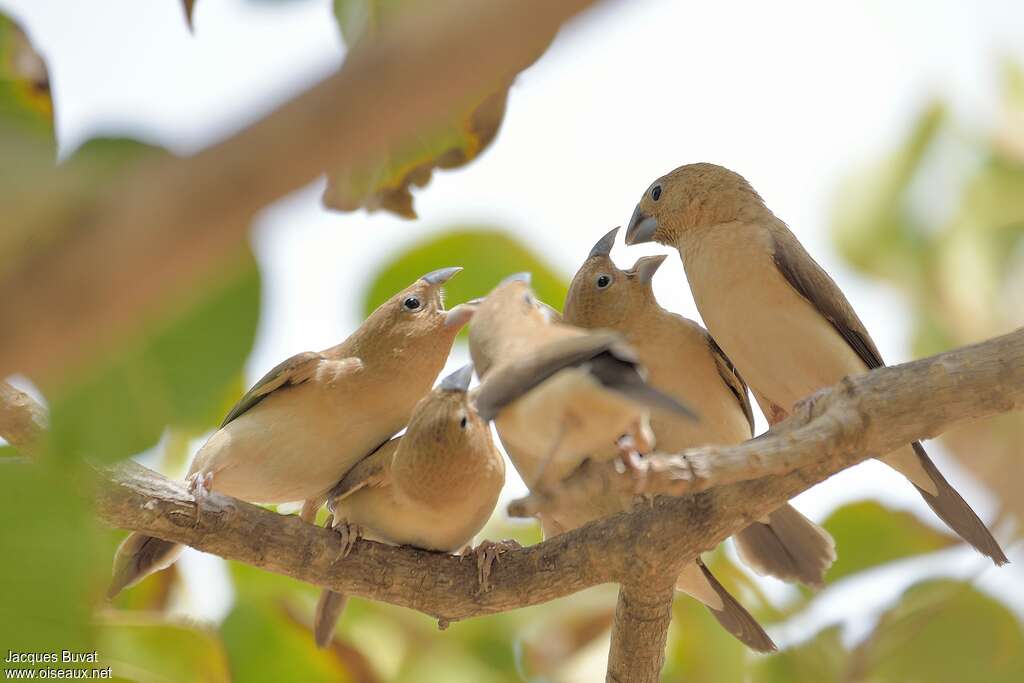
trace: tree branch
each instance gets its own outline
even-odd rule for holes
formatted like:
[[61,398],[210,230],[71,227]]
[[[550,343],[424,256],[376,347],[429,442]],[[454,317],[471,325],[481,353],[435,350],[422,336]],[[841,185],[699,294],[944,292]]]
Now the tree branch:
[[629,582],[621,584],[615,613],[606,679],[610,683],[645,683],[658,681],[665,657],[667,634],[672,614],[672,605],[675,591],[674,575],[669,577],[659,576],[651,577],[655,583]]
[[[731,448],[689,450],[680,457],[697,458],[707,475],[694,483],[695,492],[676,497],[662,497],[627,514],[601,519],[532,547],[506,552],[492,570],[492,590],[481,592],[474,564],[446,555],[359,541],[353,553],[343,559],[337,534],[216,493],[205,498],[200,511],[185,488],[131,462],[101,471],[96,494],[98,517],[112,526],[136,530],[342,592],[416,609],[447,622],[542,603],[604,582],[622,583],[608,680],[655,681],[661,664],[671,595],[668,585],[685,564],[816,483],[876,453],[883,453],[908,442],[936,435],[953,424],[1024,407],[1024,333],[1024,328],[1002,337],[904,365],[880,369],[842,381],[761,437]],[[557,493],[570,499],[586,482],[582,473]],[[608,468],[586,468],[599,479]]]
[[153,313],[177,291],[211,271],[245,240],[251,216],[269,203],[313,181],[328,168],[357,168],[387,144],[410,135],[457,103],[493,89],[533,61],[562,24],[595,0],[520,0],[516,2],[447,1],[435,3],[430,12],[393,25],[349,53],[340,71],[232,137],[191,157],[144,165],[118,181],[104,202],[68,205],[67,196],[20,197],[0,226],[22,235],[8,241],[18,246],[0,260],[0,309],[5,334],[0,335],[0,378],[18,370],[42,382],[61,375],[123,329]]

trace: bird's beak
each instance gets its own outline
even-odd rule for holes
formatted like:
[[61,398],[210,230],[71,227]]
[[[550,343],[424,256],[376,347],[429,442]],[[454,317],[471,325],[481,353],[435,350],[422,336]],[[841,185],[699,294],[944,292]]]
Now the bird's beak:
[[666,258],[666,254],[647,256],[639,259],[634,266],[633,270],[641,284],[647,284],[652,280],[656,272]]
[[619,227],[615,227],[603,236],[594,246],[588,255],[588,259],[597,256],[609,256],[614,244]]
[[471,363],[462,367],[444,378],[440,384],[440,388],[445,391],[450,391],[464,393],[468,391],[473,372],[473,366]]
[[448,281],[463,269],[462,267],[449,267],[433,271],[420,278],[432,286],[438,286],[442,285]]
[[448,311],[444,312],[445,316],[444,327],[459,329],[471,320],[476,310],[478,304],[475,302],[469,302],[457,305]]
[[637,205],[628,224],[625,235],[625,244],[632,245],[649,242],[653,241],[654,235],[658,227],[657,221],[654,217],[644,215],[640,210],[639,204]]
[[506,277],[499,283],[497,287],[501,287],[512,282],[523,282],[528,286],[531,284],[532,276],[531,272],[518,272],[520,273],[515,273]]

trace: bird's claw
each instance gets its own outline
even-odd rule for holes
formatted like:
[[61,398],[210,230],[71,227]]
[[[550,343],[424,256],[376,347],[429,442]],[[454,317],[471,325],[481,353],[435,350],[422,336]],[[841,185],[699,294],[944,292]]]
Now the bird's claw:
[[[816,404],[821,400],[830,392],[830,388],[822,388],[796,402],[793,412],[799,412],[809,416],[813,415]],[[773,406],[773,410],[778,410],[782,415],[783,420],[787,416],[785,411]]]
[[467,547],[463,552],[463,556],[472,555],[476,560],[480,592],[488,592],[491,586],[489,578],[494,563],[500,560],[500,556],[504,553],[522,548],[521,544],[513,539],[506,539],[498,542],[484,540],[474,548]]
[[333,524],[333,530],[339,534],[341,545],[339,557],[344,558],[350,554],[356,543],[362,536],[362,530],[360,526],[351,524],[345,520],[333,523],[333,518],[328,520],[328,524]]
[[201,511],[203,503],[208,496],[211,490],[213,478],[213,472],[207,472],[205,473],[197,472],[190,475],[187,479],[187,490],[193,497],[195,505],[195,524],[197,527],[201,519]]

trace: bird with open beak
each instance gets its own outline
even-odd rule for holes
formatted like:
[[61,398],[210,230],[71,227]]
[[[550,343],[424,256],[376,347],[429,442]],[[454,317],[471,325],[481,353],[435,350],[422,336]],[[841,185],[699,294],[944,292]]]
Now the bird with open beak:
[[[709,331],[746,379],[765,415],[772,424],[784,419],[797,403],[851,375],[856,375],[884,365],[876,345],[838,286],[804,249],[790,230],[768,208],[763,200],[743,177],[718,165],[699,163],[678,168],[649,185],[633,214],[624,236],[627,245],[654,241],[678,249],[696,305]],[[1008,560],[986,526],[937,469],[919,442],[879,457],[911,481],[934,512],[961,537],[999,566]]]
[[[474,306],[463,304],[446,312],[442,299],[442,285],[462,269],[455,267],[430,272],[380,305],[347,340],[323,351],[299,353],[273,368],[244,395],[193,459],[188,475],[189,489],[199,498],[213,490],[248,501],[271,504],[304,501],[303,518],[312,519],[330,489],[357,463],[406,425],[416,403],[428,392],[443,367],[456,336],[473,314]],[[113,577],[108,593],[111,597],[149,574],[170,565],[180,553],[182,546],[134,532],[119,546],[114,563]]]
[[[455,552],[463,549],[485,525],[493,511],[504,482],[504,460],[493,441],[489,424],[480,418],[472,406],[467,393],[473,369],[469,364],[447,377],[417,404],[404,434],[389,441],[355,465],[328,494],[328,507],[333,511],[332,526],[343,535],[343,553],[347,554],[356,537],[440,552]],[[338,593],[323,590],[316,612],[314,630],[318,646],[327,645],[346,598]]]

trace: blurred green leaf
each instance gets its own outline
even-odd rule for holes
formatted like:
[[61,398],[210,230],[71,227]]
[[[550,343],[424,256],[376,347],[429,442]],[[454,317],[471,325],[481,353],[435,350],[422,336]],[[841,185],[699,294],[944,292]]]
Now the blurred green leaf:
[[846,683],[844,672],[848,655],[840,640],[840,632],[838,627],[831,627],[818,633],[813,639],[767,657],[758,657],[752,670],[750,680],[756,683],[792,683],[796,682],[831,683]]
[[259,276],[253,256],[246,248],[231,262],[219,264],[217,275],[202,283],[188,300],[177,302],[179,310],[148,323],[134,339],[108,352],[83,375],[69,379],[61,390],[53,392],[52,415],[54,446],[59,453],[84,455],[110,460],[125,457],[151,447],[169,424],[200,428],[216,426],[208,421],[222,405],[225,389],[234,383],[252,346],[259,312]]
[[47,68],[41,56],[35,51],[24,32],[10,19],[0,13],[0,151],[0,190],[7,191],[17,187],[23,187],[39,173],[53,168],[56,157],[56,147],[53,124],[53,109]]
[[987,683],[1018,683],[1024,679],[1024,632],[1020,623],[1006,607],[966,583],[949,580],[937,580],[916,584],[905,593],[898,604],[884,615],[875,631],[854,653],[855,665],[848,680],[881,683],[962,683],[966,681],[983,681]]
[[[406,218],[416,218],[410,188],[428,185],[435,169],[451,169],[466,165],[487,148],[497,134],[505,114],[507,98],[515,73],[509,73],[506,77],[496,79],[492,88],[453,106],[447,116],[435,121],[425,121],[420,132],[380,152],[374,161],[361,168],[329,172],[324,201],[329,208],[352,211],[362,208],[372,211],[383,209]],[[382,26],[411,17],[419,21],[429,21],[430,3],[404,2],[397,0],[334,0],[334,11],[343,37],[350,52],[363,41],[372,39]],[[534,59],[540,56],[555,36],[551,35],[537,41]]]
[[749,662],[754,657],[743,644],[724,629],[703,605],[693,598],[679,594],[673,604],[673,619],[670,627],[665,662],[662,673],[662,680],[695,683],[742,683],[747,680]]
[[331,650],[322,650],[316,647],[311,631],[298,625],[291,620],[280,604],[239,596],[238,601],[220,628],[229,656],[231,670],[236,681],[302,681],[306,683],[352,681],[348,672]]
[[96,536],[90,507],[84,498],[90,472],[80,463],[57,463],[50,459],[28,464],[3,463],[0,497],[0,547],[4,556],[0,565],[0,585],[4,594],[0,604],[0,642],[5,651],[30,652],[69,650],[92,650],[89,620],[99,584]]
[[231,680],[226,654],[223,645],[215,632],[196,626],[170,622],[161,617],[139,613],[110,613],[100,619],[97,630],[97,650],[100,656],[100,665],[111,665],[115,675],[137,681],[190,681],[206,683],[226,683]]
[[561,310],[568,287],[567,280],[544,260],[514,238],[500,231],[484,228],[457,228],[421,242],[394,257],[381,268],[364,297],[363,311],[367,315],[387,299],[431,270],[449,266],[461,266],[465,269],[445,285],[446,300],[458,303],[486,295],[503,277],[516,272],[527,271],[532,273],[532,288],[541,300]]
[[955,539],[926,525],[909,512],[890,509],[876,501],[865,500],[844,505],[833,512],[824,522],[823,527],[831,533],[836,542],[837,558],[827,576],[828,582],[833,582],[857,572],[897,560],[943,549],[956,543]]

